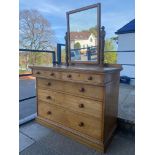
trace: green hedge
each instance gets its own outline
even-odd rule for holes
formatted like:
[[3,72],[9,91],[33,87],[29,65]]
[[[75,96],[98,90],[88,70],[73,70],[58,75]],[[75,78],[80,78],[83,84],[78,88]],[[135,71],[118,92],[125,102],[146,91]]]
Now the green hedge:
[[113,64],[117,63],[117,52],[105,52],[104,55],[104,63]]

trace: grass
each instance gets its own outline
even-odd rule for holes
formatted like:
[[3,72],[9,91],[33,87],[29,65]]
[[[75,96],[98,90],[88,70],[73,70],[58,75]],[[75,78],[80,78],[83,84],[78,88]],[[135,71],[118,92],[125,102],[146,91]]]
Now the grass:
[[20,70],[19,68],[19,74],[31,74],[31,71],[24,70]]

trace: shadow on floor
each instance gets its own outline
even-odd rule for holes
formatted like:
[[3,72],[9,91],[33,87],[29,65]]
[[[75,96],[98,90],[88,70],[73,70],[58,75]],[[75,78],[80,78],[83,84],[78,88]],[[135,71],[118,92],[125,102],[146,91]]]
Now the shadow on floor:
[[[51,129],[42,126],[34,121],[27,124],[20,126],[20,155],[100,155],[104,154],[104,153],[96,151],[71,139],[67,137],[57,133]],[[105,155],[134,155],[135,153],[135,148],[134,135],[133,135],[129,133],[125,133],[121,131],[117,131]]]

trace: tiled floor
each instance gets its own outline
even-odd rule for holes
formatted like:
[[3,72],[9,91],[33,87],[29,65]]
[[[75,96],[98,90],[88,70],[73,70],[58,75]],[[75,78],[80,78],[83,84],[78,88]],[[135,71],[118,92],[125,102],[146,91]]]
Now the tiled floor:
[[[42,126],[37,123],[33,121],[25,125],[20,126],[20,155],[102,155],[103,153],[96,151],[69,138],[60,134],[59,134],[52,130]],[[108,149],[105,155],[134,155],[135,149],[134,136],[129,133],[124,133],[120,131],[117,131],[115,136],[114,136],[113,140]]]

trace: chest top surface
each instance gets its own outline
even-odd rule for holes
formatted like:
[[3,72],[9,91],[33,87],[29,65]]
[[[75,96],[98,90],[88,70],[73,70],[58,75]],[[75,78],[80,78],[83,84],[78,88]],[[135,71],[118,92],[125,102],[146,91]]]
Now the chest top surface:
[[74,66],[58,65],[37,65],[33,66],[28,66],[32,69],[45,70],[50,70],[48,71],[53,70],[57,71],[76,72],[91,73],[101,74],[108,73],[112,72],[121,71],[121,68],[119,67],[112,66],[110,67],[91,66]]

